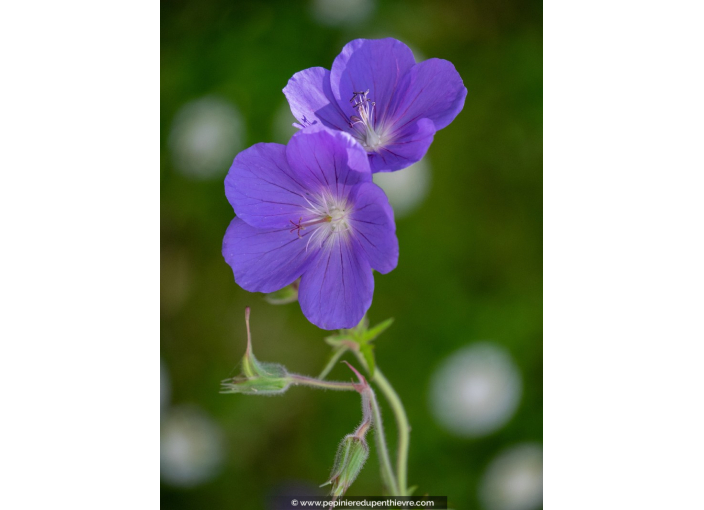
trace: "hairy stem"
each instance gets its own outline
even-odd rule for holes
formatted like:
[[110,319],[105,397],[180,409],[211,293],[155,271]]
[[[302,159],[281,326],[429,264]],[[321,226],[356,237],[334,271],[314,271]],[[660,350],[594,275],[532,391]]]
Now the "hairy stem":
[[[391,463],[382,422],[380,409],[377,401],[374,392],[370,390],[370,402],[372,409],[373,418],[372,425],[374,429],[380,460],[381,473],[390,495],[395,496],[402,495],[399,490]],[[296,374],[289,374],[293,384],[297,385],[336,390],[350,390],[357,391],[354,383],[350,383],[333,381],[326,381]],[[337,358],[343,354],[340,353]],[[342,351],[347,350],[345,347]]]
[[[396,392],[377,365],[372,379],[378,386],[388,401],[394,413],[399,432],[398,441],[397,468],[397,479],[398,487],[401,496],[407,495],[407,474],[408,452],[410,440],[410,426],[402,403]],[[363,356],[360,352],[354,351],[359,361],[369,373],[369,369]]]
[[313,387],[325,389],[338,390],[345,390],[356,391],[354,383],[331,381],[326,381],[296,374],[288,374],[291,380],[293,385],[297,385]]
[[382,422],[380,408],[373,392],[372,391],[371,398],[375,435],[375,437],[379,454],[381,471],[384,482],[391,496],[399,496],[404,495],[400,492],[391,463]]

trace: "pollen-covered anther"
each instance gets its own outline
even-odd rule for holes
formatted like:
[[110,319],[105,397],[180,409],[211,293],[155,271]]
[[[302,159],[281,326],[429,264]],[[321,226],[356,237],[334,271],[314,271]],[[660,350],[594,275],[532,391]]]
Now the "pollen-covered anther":
[[369,90],[362,92],[353,92],[353,96],[350,100],[350,102],[360,115],[356,116],[353,115],[350,119],[351,120],[350,125],[353,128],[356,123],[361,123],[366,127],[373,126],[373,116],[376,103],[372,101],[368,98]]

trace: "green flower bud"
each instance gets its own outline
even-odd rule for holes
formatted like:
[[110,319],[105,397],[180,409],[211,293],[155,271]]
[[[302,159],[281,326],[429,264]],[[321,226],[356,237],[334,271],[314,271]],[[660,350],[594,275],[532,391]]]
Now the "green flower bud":
[[324,485],[332,484],[331,495],[335,498],[342,496],[352,484],[362,469],[369,455],[369,448],[364,438],[353,434],[349,434],[344,438],[338,449],[330,478]]
[[252,350],[249,320],[250,309],[246,307],[245,314],[248,341],[246,352],[242,360],[242,374],[230,379],[223,380],[221,393],[236,393],[266,395],[285,393],[292,381],[288,373],[282,365],[271,363],[259,362],[254,355]]

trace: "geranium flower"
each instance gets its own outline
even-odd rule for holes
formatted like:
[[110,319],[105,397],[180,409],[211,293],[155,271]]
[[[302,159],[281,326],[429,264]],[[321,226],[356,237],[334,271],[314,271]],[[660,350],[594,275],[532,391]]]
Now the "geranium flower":
[[223,256],[233,270],[236,283],[248,291],[270,293],[289,285],[300,277],[299,302],[304,315],[316,326],[329,330],[355,327],[371,305],[374,284],[372,269],[385,274],[397,267],[398,249],[393,212],[383,191],[373,181],[366,152],[349,134],[313,128],[296,133],[287,145],[259,143],[240,153],[235,159],[225,181],[226,195],[237,216],[229,225],[223,241]]
[[372,172],[400,170],[423,158],[433,139],[435,132],[449,125],[463,107],[467,91],[458,73],[449,61],[434,58],[416,64],[412,51],[399,40],[388,38],[377,40],[356,39],[347,44],[333,62],[331,72],[321,67],[309,68],[294,75],[283,90],[287,98],[293,114],[300,122],[299,129],[319,123],[328,128],[347,132],[360,142],[369,155]]

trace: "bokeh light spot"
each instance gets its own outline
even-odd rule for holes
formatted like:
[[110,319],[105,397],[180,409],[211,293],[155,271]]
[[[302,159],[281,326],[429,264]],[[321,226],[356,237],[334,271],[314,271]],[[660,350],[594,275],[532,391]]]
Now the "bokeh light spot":
[[484,342],[474,344],[457,351],[444,361],[434,374],[431,382],[430,407],[437,421],[450,432],[462,436],[482,436],[490,433],[505,425],[515,412],[521,397],[522,385],[518,369],[507,352],[502,348],[494,344]]
[[223,436],[221,431],[214,421],[198,408],[189,406],[181,406],[170,410],[162,419],[161,432],[161,479],[174,486],[189,487],[198,485],[212,478],[219,472],[223,459]]
[[484,507],[488,510],[535,510],[541,507],[543,490],[542,448],[539,444],[526,443],[511,448],[505,451],[492,460],[480,482],[480,498]]
[[222,98],[209,96],[186,103],[175,115],[169,138],[169,143],[174,165],[179,172],[187,177],[197,179],[207,179],[225,176],[236,154],[241,150],[244,136],[244,121],[234,105]]
[[430,186],[430,166],[427,157],[402,170],[393,172],[380,172],[373,175],[373,181],[383,189],[387,196],[397,219],[407,216],[419,207],[428,194]]
[[367,19],[371,14],[375,7],[375,0],[313,0],[311,6],[313,17],[322,24],[330,26],[345,25],[355,25]]

